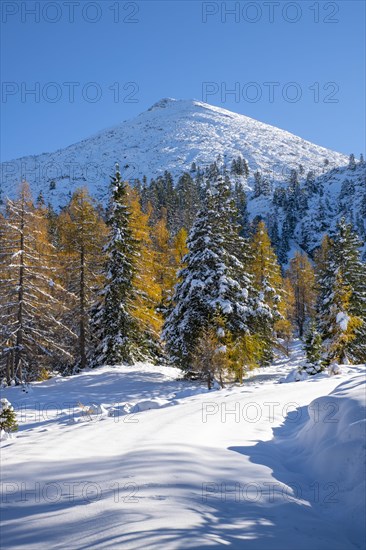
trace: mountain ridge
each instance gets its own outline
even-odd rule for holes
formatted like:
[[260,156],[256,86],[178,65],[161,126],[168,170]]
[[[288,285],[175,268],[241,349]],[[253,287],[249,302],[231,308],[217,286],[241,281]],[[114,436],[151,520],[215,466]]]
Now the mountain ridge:
[[[163,98],[135,117],[98,132],[82,140],[53,152],[26,156],[1,163],[3,196],[12,195],[14,186],[23,179],[29,181],[36,195],[41,191],[54,206],[63,206],[72,192],[82,185],[86,185],[94,196],[103,203],[106,199],[109,176],[113,172],[115,162],[119,162],[124,177],[130,181],[145,176],[149,179],[163,174],[166,169],[175,177],[188,170],[193,162],[202,167],[209,166],[220,154],[227,165],[239,155],[247,160],[251,173],[258,169],[276,184],[285,181],[290,169],[302,164],[305,171],[312,170],[321,174],[326,160],[330,168],[345,164],[347,160],[345,155],[314,144],[286,131],[237,113],[196,100],[178,100],[171,98]],[[52,181],[57,187],[48,193]]]
[[[130,181],[157,178],[170,171],[175,184],[186,171],[194,180],[198,174],[210,173],[209,167],[215,162],[220,173],[229,175],[233,185],[241,184],[246,192],[249,220],[264,218],[273,243],[278,251],[281,264],[285,266],[297,248],[311,255],[325,233],[333,230],[342,215],[353,225],[362,239],[366,241],[366,163],[355,161],[352,167],[347,156],[316,145],[288,132],[236,113],[195,100],[176,100],[172,98],[163,98],[139,115],[56,152],[24,157],[1,165],[2,181],[2,198],[15,196],[17,185],[24,178],[30,183],[35,198],[42,192],[44,201],[58,210],[67,204],[73,192],[80,187],[87,187],[92,196],[105,205],[109,195],[110,175],[114,173],[115,163],[119,163],[123,178]],[[232,170],[232,161],[239,156],[246,160],[249,170],[247,175]],[[290,181],[295,171],[298,182],[292,191]]]

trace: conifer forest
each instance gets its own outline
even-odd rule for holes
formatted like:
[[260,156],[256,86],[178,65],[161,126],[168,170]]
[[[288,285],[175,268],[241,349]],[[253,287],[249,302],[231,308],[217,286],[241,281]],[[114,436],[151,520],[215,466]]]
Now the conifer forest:
[[[278,186],[272,202],[282,201],[286,216],[280,233],[275,219],[258,215],[250,220],[247,205],[248,199],[242,181],[249,176],[248,163],[239,156],[228,170],[214,162],[205,170],[193,166],[190,173],[183,173],[175,183],[169,171],[157,179],[129,182],[123,181],[118,164],[110,177],[108,202],[105,207],[94,199],[85,187],[77,188],[65,206],[57,211],[45,201],[41,192],[34,198],[28,182],[20,183],[16,197],[5,201],[0,221],[1,257],[1,376],[9,383],[21,384],[46,378],[53,373],[72,374],[87,368],[146,360],[171,364],[183,370],[185,376],[206,379],[209,386],[217,375],[221,381],[242,381],[244,373],[256,367],[272,364],[276,349],[287,353],[291,341],[296,335],[304,340],[307,360],[304,371],[316,374],[333,362],[363,363],[366,358],[366,269],[359,232],[366,233],[364,218],[355,226],[343,214],[332,231],[324,232],[320,245],[310,252],[299,247],[289,259],[289,244],[296,221],[305,210],[309,197],[318,192],[305,184],[301,187],[296,169],[290,172],[287,188]],[[267,185],[256,171],[253,197],[267,194]],[[365,174],[365,164],[350,157],[348,170]],[[350,197],[349,180],[345,178],[340,197]]]

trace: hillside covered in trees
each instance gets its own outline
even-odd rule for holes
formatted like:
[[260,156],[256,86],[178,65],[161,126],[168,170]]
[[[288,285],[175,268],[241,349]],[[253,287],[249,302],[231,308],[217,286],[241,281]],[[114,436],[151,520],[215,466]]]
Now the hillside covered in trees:
[[[334,171],[322,178],[331,186],[340,174],[344,175],[337,203],[338,222],[329,227],[311,205],[322,205],[325,189],[311,186],[311,175],[307,177],[307,185],[301,185],[296,171],[291,172],[288,186],[274,191],[275,217],[272,209],[264,216],[249,216],[247,195],[242,181],[248,170],[247,162],[240,157],[233,161],[230,172],[215,162],[205,172],[193,165],[192,172],[183,174],[176,183],[168,172],[150,183],[135,181],[133,187],[123,181],[118,164],[111,178],[109,200],[106,207],[96,202],[85,188],[78,188],[60,212],[46,204],[41,192],[35,200],[27,183],[21,184],[17,197],[6,200],[0,220],[1,377],[8,384],[43,379],[55,372],[66,374],[75,373],[86,367],[130,363],[143,359],[168,362],[183,369],[186,377],[205,379],[210,387],[214,380],[241,381],[249,369],[270,364],[277,350],[286,353],[294,334],[305,339],[308,361],[306,371],[314,374],[334,362],[362,362],[366,360],[366,274],[360,237],[365,237],[365,218],[362,214],[366,195],[358,192],[364,184],[365,165],[351,157],[348,168]],[[257,202],[268,193],[266,182],[258,172],[254,192]],[[312,213],[312,222],[323,239],[319,247],[305,233],[311,229],[308,211]],[[356,217],[350,205],[356,193],[361,209]],[[291,250],[296,235],[302,235],[303,246]]]

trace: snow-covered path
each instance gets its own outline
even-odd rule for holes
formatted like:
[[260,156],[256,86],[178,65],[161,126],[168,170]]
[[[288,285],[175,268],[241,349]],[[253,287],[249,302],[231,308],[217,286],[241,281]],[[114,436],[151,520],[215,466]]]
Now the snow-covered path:
[[[291,359],[255,373],[243,386],[208,393],[196,384],[175,380],[179,374],[175,369],[145,365],[133,367],[107,367],[67,379],[58,378],[34,385],[32,392],[24,395],[18,387],[5,390],[5,395],[22,413],[24,421],[15,439],[2,442],[2,476],[3,522],[1,548],[8,549],[142,549],[230,548],[252,550],[342,550],[363,548],[362,467],[364,437],[364,378],[361,367],[331,378],[324,376],[297,383],[277,384],[278,379],[289,371],[300,358],[297,350]],[[82,414],[78,403],[102,405],[94,414]]]

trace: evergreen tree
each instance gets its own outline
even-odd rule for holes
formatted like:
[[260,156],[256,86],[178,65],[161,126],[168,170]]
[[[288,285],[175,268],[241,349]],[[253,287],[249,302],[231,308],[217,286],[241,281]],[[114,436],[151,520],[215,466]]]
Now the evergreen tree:
[[353,230],[351,224],[347,224],[343,217],[338,223],[336,233],[334,236],[334,252],[335,262],[340,275],[350,290],[349,303],[349,309],[351,321],[347,330],[352,331],[352,317],[355,319],[354,324],[354,337],[350,340],[349,351],[353,359],[362,362],[366,361],[366,265],[360,260],[360,248],[362,244]]
[[349,157],[349,161],[348,168],[355,171],[356,165],[355,157],[353,153],[351,153]]
[[366,360],[366,273],[365,264],[361,263],[359,249],[360,243],[349,224],[343,219],[338,223],[336,233],[331,238],[325,237],[317,257],[317,282],[319,290],[319,295],[317,311],[318,328],[326,348],[326,360],[362,362]]
[[290,170],[289,181],[289,187],[292,192],[295,193],[298,188],[299,190],[299,183],[298,174],[296,169],[292,169]]
[[339,196],[339,200],[346,198],[349,200],[354,193],[355,191],[355,184],[353,180],[354,179],[350,179],[346,178],[342,181],[341,190]]
[[284,187],[276,187],[274,191],[273,198],[273,204],[276,206],[282,207],[286,206],[287,197],[286,190]]
[[36,202],[36,206],[39,207],[44,207],[46,203],[45,202],[42,190],[41,190],[38,195]]
[[232,160],[231,167],[231,173],[234,175],[243,176],[247,178],[249,174],[249,169],[246,161],[239,155],[237,158]]
[[266,222],[266,226],[268,227],[268,231],[270,238],[272,246],[276,249],[278,248],[280,237],[279,238],[278,217],[278,210],[276,207],[275,213],[271,213],[267,215]]
[[234,174],[238,174],[238,170],[237,161],[236,159],[233,159],[231,165],[231,173]]
[[315,322],[312,322],[307,333],[304,346],[306,354],[307,362],[302,370],[310,374],[316,374],[322,371],[324,367],[322,363],[322,338],[319,332],[317,331]]
[[244,175],[247,179],[249,177],[250,169],[249,171],[249,166],[246,160],[244,158],[243,163],[243,169]]
[[219,169],[216,161],[215,161],[207,167],[206,172],[206,176],[209,181],[214,181],[218,178],[220,174],[220,170]]
[[92,329],[95,335],[95,341],[92,359],[93,366],[108,364],[133,363],[134,343],[138,329],[136,321],[131,312],[131,304],[135,297],[132,285],[134,276],[136,272],[136,262],[138,243],[134,237],[131,225],[131,212],[128,204],[126,183],[122,181],[118,164],[114,175],[111,179],[111,199],[108,212],[107,225],[109,229],[109,241],[105,249],[107,256],[105,271],[106,284],[101,293],[101,303],[93,310]]
[[287,263],[288,259],[288,255],[290,248],[290,241],[292,234],[292,232],[288,218],[286,217],[283,223],[281,235],[281,239],[278,248],[278,256],[279,262],[283,265]]
[[366,235],[366,191],[365,191],[362,197],[360,205],[360,214],[361,220],[360,227],[361,225],[362,234]]
[[263,195],[269,197],[267,196],[271,196],[272,192],[272,186],[270,181],[267,176],[262,178],[261,188]]
[[175,218],[177,221],[175,225],[168,225],[168,227],[171,232],[179,230],[182,227],[191,228],[196,215],[200,207],[200,199],[199,186],[196,181],[193,180],[190,174],[184,173],[178,180],[175,191],[177,196]]
[[236,220],[237,215],[230,194],[230,189],[220,176],[207,192],[203,208],[199,213],[188,238],[188,254],[184,257],[185,266],[179,274],[179,281],[174,293],[172,310],[166,320],[163,334],[171,360],[186,369],[191,367],[198,339],[203,330],[215,327],[218,314],[224,321],[225,330],[233,334],[242,334],[249,331],[249,319],[256,314],[250,277],[247,273],[245,266],[246,259],[245,242],[239,235]]
[[316,179],[314,171],[309,171],[307,174],[305,186],[309,193],[310,194],[315,194],[319,191],[318,187],[316,183]]
[[11,404],[5,397],[0,400],[0,436],[2,436],[2,432],[5,432],[7,434],[14,432],[18,430],[18,426],[15,412],[13,407]]
[[262,177],[259,171],[257,170],[254,174],[254,198],[256,198],[260,196],[263,192],[262,185]]
[[244,189],[242,183],[236,182],[234,187],[233,194],[236,208],[238,212],[238,217],[237,221],[240,227],[240,233],[243,237],[247,236],[248,232],[249,218],[249,214],[247,206],[247,197]]
[[[332,304],[330,312],[329,327],[328,360],[338,361],[342,363],[349,363],[349,352],[351,352],[351,345],[356,336],[356,331],[362,326],[362,320],[358,317],[351,315],[350,310],[350,301],[352,294],[352,290],[345,282],[343,277],[338,273],[335,280]],[[361,345],[364,346],[364,340]]]

